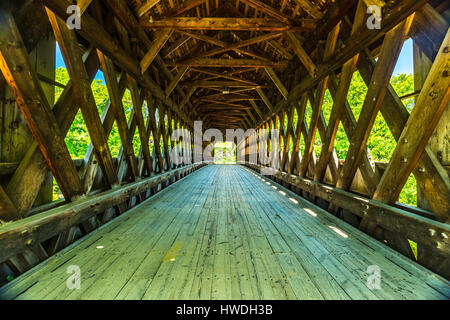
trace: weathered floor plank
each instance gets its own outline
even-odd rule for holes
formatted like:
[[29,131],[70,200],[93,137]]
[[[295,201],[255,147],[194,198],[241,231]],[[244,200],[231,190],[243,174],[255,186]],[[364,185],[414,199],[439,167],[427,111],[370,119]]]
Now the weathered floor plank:
[[[450,299],[450,283],[436,275],[284,188],[244,167],[233,165],[210,165],[195,172],[139,205],[1,288],[0,299]],[[372,290],[367,287],[367,268],[374,265],[381,269],[381,290]],[[67,289],[66,281],[71,275],[66,272],[69,265],[79,266],[81,271],[81,289]]]

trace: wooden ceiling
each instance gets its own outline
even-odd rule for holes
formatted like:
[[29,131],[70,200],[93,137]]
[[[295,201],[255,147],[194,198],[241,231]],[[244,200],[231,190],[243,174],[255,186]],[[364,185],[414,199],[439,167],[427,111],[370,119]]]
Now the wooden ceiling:
[[[334,20],[330,18],[329,9],[335,16],[338,6],[342,14],[357,1],[293,0],[160,0],[128,0],[127,4],[139,20],[140,26],[154,42],[151,50],[142,53],[141,68],[143,72],[149,70],[155,79],[165,90],[166,95],[170,95],[196,119],[204,120],[207,127],[251,127],[261,120],[264,115],[272,111],[272,105],[280,98],[286,97],[296,70],[310,72],[307,66],[299,65],[299,54],[309,58],[302,45],[308,40],[308,52],[314,48],[313,42],[318,43],[320,39],[319,33],[326,34]],[[164,65],[168,67],[172,76],[165,80],[158,65],[154,66],[157,53],[162,58]]]

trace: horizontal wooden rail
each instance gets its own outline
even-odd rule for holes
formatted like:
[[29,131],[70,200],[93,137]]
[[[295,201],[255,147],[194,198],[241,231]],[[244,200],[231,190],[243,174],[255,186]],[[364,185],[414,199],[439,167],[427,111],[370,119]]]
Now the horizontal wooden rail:
[[429,219],[386,204],[381,202],[369,199],[338,188],[320,183],[306,178],[254,164],[247,164],[245,165],[259,174],[264,167],[265,176],[272,179],[273,177],[305,191],[316,197],[323,199],[338,207],[345,209],[360,217],[368,217],[387,230],[394,231],[402,234],[409,239],[414,241],[437,249],[446,254],[450,254],[450,225]]
[[93,216],[101,213],[108,209],[123,203],[132,197],[173,179],[202,167],[205,163],[196,163],[179,168],[151,177],[91,196],[85,197],[75,201],[47,211],[7,224],[0,228],[0,263],[5,261],[20,253],[31,248],[35,245],[47,240],[73,226],[80,224]]

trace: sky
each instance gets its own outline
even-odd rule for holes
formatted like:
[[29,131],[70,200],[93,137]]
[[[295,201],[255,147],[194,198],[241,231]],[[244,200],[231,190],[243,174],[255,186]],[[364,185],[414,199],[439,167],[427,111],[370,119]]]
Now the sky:
[[[393,75],[404,73],[407,74],[413,74],[413,43],[411,39],[408,39],[404,44],[401,52],[396,66],[394,70]],[[58,44],[56,46],[56,68],[65,67],[64,61],[61,54]],[[95,79],[105,81],[103,75],[100,71],[96,76]]]

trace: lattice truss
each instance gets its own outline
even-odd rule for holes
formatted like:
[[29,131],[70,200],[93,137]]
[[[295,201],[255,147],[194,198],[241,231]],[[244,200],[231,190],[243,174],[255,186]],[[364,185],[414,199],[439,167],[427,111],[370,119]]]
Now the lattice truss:
[[[275,150],[271,143],[262,152],[279,154],[281,171],[272,176],[357,227],[378,238],[413,259],[408,239],[418,242],[419,251],[418,262],[441,274],[448,274],[450,198],[449,174],[428,142],[444,113],[448,120],[450,68],[449,58],[448,3],[444,1],[320,0],[184,0],[74,0],[81,9],[81,30],[70,30],[66,27],[68,0],[41,0],[13,6],[0,12],[0,66],[4,78],[0,78],[0,88],[8,85],[34,139],[18,163],[3,165],[1,174],[9,179],[0,185],[0,218],[7,220],[29,217],[28,225],[12,228],[7,237],[9,245],[0,251],[0,261],[19,274],[91,231],[173,181],[199,167],[174,165],[170,155],[176,144],[170,137],[174,129],[184,128],[192,132],[193,120],[203,120],[203,129],[256,128],[258,136],[265,130],[279,129],[281,133]],[[37,73],[28,55],[48,32],[59,44],[70,78],[56,103],[46,96],[41,84],[59,85]],[[411,115],[389,82],[404,42],[413,37],[417,52],[415,105]],[[398,144],[388,165],[377,165],[372,159],[367,144],[375,119],[380,112]],[[92,143],[83,161],[73,161],[63,140],[80,109]],[[412,172],[428,205],[427,210],[402,206],[395,201]],[[358,122],[347,100],[352,77],[357,70],[368,87]],[[103,114],[99,114],[90,85],[99,69],[104,74],[109,95]],[[36,206],[50,171],[64,195],[64,201]],[[345,159],[338,159],[334,146],[339,125],[343,127],[350,145]],[[381,28],[374,30],[367,28],[367,7],[372,5],[382,8]],[[116,160],[111,155],[108,138],[114,125],[118,127],[122,148]],[[131,92],[133,110],[127,121],[122,101],[126,88]],[[327,90],[334,103],[328,121],[323,117],[322,108]],[[88,195],[94,214],[87,214],[86,202],[80,211],[67,205],[75,204]],[[132,140],[137,130],[141,147],[137,157],[134,152]],[[192,159],[191,141],[182,141],[188,151],[181,156]],[[47,220],[32,219],[47,210],[55,213]],[[110,189],[109,196],[101,204],[95,194]],[[319,136],[322,144],[320,155],[314,153],[314,144]],[[239,149],[249,157],[253,146],[246,144]],[[117,200],[111,200],[114,190],[122,190]],[[312,109],[311,122],[306,122],[307,108]],[[256,170],[262,170],[259,162],[247,165]],[[266,147],[257,144],[256,153]]]

